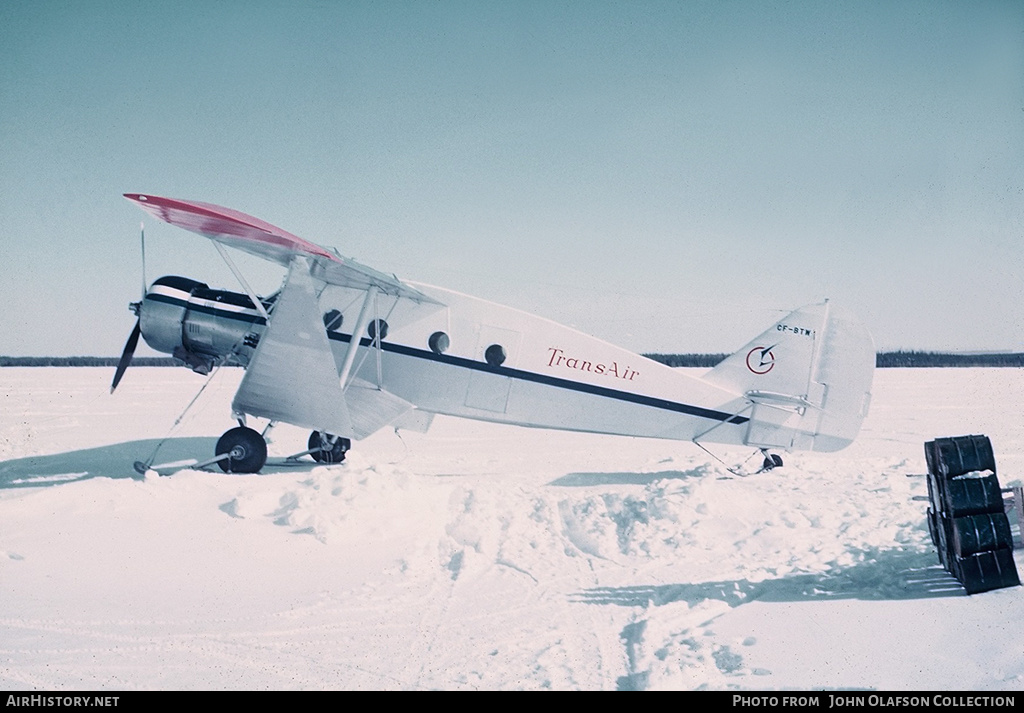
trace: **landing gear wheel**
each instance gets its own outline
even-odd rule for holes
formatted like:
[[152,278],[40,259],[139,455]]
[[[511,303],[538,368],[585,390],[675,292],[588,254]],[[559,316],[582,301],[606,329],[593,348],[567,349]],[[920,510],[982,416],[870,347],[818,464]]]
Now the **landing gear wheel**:
[[766,454],[761,471],[766,472],[772,470],[775,468],[783,466],[783,460],[778,454]]
[[267,444],[263,437],[255,430],[245,427],[239,426],[224,433],[218,441],[215,448],[216,455],[229,454],[229,457],[218,461],[220,468],[226,473],[256,473],[263,467],[267,458]]
[[[344,462],[347,452],[351,447],[351,442],[349,438],[337,437],[326,434],[327,438],[326,443],[318,431],[312,431],[308,441],[308,448],[312,456],[317,462],[331,464]],[[330,439],[334,439],[333,448],[330,444]]]

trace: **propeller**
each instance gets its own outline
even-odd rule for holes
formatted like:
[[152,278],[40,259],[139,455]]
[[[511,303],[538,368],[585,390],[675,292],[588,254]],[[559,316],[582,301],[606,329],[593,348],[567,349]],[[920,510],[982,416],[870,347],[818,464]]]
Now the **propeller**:
[[113,393],[123,376],[127,368],[130,364],[141,333],[141,318],[139,318],[127,341],[117,366],[111,387],[111,393]]
[[140,222],[141,259],[142,275],[142,284],[141,299],[144,300],[147,290],[146,274],[145,251],[144,223]]
[[129,307],[132,312],[138,316],[136,323],[126,343],[116,368],[111,387],[111,395],[120,382],[134,355],[141,332],[141,308],[146,295],[144,223],[140,223],[140,231],[142,262],[142,296],[139,302],[130,303]]

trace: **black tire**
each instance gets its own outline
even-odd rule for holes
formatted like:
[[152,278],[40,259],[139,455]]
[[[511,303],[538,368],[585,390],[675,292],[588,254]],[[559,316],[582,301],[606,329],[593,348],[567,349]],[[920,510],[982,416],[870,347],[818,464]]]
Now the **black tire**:
[[223,434],[216,444],[215,455],[230,454],[228,458],[218,461],[220,468],[226,473],[256,473],[263,467],[267,458],[267,445],[262,435],[250,428],[240,426],[231,429]]
[[927,511],[927,521],[928,529],[933,546],[938,547],[939,543],[937,528],[937,517],[935,511],[930,508]]
[[994,453],[989,437],[981,435],[971,435],[936,439],[925,444],[926,458],[930,472],[947,479],[970,472],[981,471],[995,471]]
[[936,475],[929,471],[926,476],[929,502],[932,510],[938,512],[942,510],[944,506],[943,500],[940,493],[939,486],[939,482]]
[[953,541],[954,551],[957,556],[963,558],[983,552],[1006,548],[1013,550],[1013,540],[1008,519],[1005,513],[1001,513],[967,516],[952,520]]
[[936,542],[936,547],[940,564],[948,571],[956,576],[952,568],[953,566],[951,550],[951,541],[952,535],[949,520],[942,512],[936,512],[934,518]]
[[324,442],[319,431],[313,431],[310,436],[308,442],[308,447],[314,460],[321,463],[333,464],[344,462],[347,452],[351,447],[351,442],[349,439],[340,437],[336,439],[333,447],[329,450],[322,450]]
[[1004,587],[1019,586],[1020,580],[1016,568],[1012,548],[1002,548],[996,550],[981,552],[963,558],[957,557],[956,576],[969,595]]
[[1004,512],[1004,504],[997,476],[994,473],[984,477],[958,477],[947,480],[944,485],[944,509],[953,519],[967,516],[989,514],[998,514]]

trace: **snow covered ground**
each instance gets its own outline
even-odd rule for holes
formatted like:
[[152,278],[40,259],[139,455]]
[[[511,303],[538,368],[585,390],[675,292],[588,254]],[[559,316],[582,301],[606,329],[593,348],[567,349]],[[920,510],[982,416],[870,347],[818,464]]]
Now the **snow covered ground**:
[[[789,454],[783,470],[737,478],[693,444],[514,428],[438,417],[428,434],[383,431],[361,443],[340,466],[267,467],[259,477],[184,470],[169,477],[138,477],[131,462],[148,457],[203,381],[185,369],[134,368],[114,396],[108,394],[112,369],[0,368],[0,689],[741,689],[1022,690],[1024,657],[1018,623],[1024,619],[1024,589],[1017,587],[968,597],[939,566],[925,524],[925,473],[923,442],[936,437],[980,433],[991,436],[1003,486],[1024,478],[1024,369],[889,369],[876,372],[873,408],[858,442],[838,454]],[[211,454],[216,437],[231,425],[228,403],[242,371],[223,370],[162,448],[157,462]],[[283,425],[273,432],[272,459],[303,449],[307,433]],[[715,451],[732,466],[745,462],[747,451]]]

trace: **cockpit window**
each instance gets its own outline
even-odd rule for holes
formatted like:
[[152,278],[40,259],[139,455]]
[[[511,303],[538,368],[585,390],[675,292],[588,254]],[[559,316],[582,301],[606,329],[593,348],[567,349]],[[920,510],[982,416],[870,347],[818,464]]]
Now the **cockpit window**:
[[343,315],[338,309],[332,309],[323,315],[323,321],[327,331],[336,331],[340,329],[343,321]]

